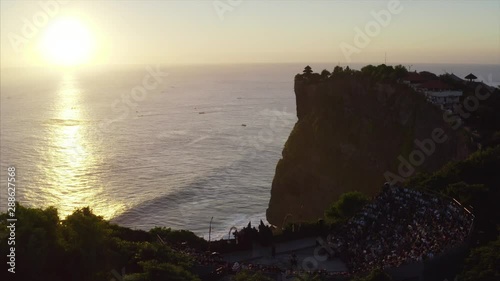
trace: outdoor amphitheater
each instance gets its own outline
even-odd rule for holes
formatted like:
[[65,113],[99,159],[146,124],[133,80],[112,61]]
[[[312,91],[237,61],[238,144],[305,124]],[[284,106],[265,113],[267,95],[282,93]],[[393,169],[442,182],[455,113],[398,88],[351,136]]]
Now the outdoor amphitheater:
[[382,269],[392,275],[394,280],[424,280],[422,276],[426,264],[446,255],[453,255],[466,244],[474,225],[474,214],[454,199],[426,191],[386,185],[380,193],[358,213],[334,231],[329,231],[327,237],[321,236],[297,239],[274,244],[274,248],[254,243],[251,250],[226,252],[220,259],[204,258],[204,264],[214,264],[219,274],[234,274],[242,270],[248,270],[262,273],[276,280],[286,280],[306,274],[320,275],[329,280],[349,280],[350,277],[364,274],[376,269]]
[[474,222],[474,215],[457,201],[451,198],[441,197],[431,193],[398,187],[386,187],[375,199],[338,231],[332,234],[328,242],[339,258],[346,263],[350,273],[355,273],[372,270],[376,268],[396,268],[406,264],[416,263],[431,259],[448,251],[464,244],[472,230]]

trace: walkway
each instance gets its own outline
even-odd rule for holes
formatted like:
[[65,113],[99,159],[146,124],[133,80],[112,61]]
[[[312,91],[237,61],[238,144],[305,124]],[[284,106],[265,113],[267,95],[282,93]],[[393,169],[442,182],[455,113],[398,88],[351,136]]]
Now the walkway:
[[[334,271],[347,271],[347,267],[340,259],[336,259],[323,261],[323,256],[319,256],[315,257],[316,243],[316,238],[303,238],[305,239],[300,239],[276,244],[276,254],[274,259],[271,254],[271,247],[263,247],[255,244],[252,250],[223,254],[223,259],[232,263],[237,262],[241,262],[272,266],[277,266],[282,269],[290,269],[290,256],[293,251],[296,254],[299,267],[303,269],[309,269],[313,270],[318,269],[323,269],[331,272]],[[308,261],[312,261],[312,263],[304,263],[304,258]],[[316,268],[307,268],[308,266],[314,267]]]

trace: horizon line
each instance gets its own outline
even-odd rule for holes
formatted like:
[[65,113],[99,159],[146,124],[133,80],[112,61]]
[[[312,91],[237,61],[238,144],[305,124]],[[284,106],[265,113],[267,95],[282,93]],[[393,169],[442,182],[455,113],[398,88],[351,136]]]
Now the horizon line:
[[104,68],[109,67],[137,67],[154,65],[173,66],[227,66],[250,65],[285,65],[302,64],[306,65],[313,64],[329,64],[343,66],[357,65],[361,64],[368,65],[381,65],[385,64],[389,66],[394,65],[401,65],[405,66],[409,64],[413,64],[420,65],[424,64],[431,65],[477,65],[500,66],[498,63],[479,63],[447,62],[396,62],[392,63],[376,62],[354,62],[346,63],[330,61],[313,61],[309,62],[303,61],[298,61],[294,62],[192,62],[170,63],[166,62],[154,63],[125,63],[103,64],[95,64],[71,66],[40,65],[10,65],[6,66],[0,65],[0,69],[10,69],[43,68],[50,68],[55,70],[74,69]]

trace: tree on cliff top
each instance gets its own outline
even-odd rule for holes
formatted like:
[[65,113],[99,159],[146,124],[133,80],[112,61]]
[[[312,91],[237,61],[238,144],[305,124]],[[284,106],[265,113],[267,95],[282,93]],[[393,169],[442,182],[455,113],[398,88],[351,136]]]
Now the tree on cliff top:
[[321,73],[321,77],[324,78],[328,78],[331,74],[328,70],[324,69]]
[[408,74],[408,70],[403,66],[401,64],[394,66],[394,78],[398,79],[402,79],[404,77]]
[[341,73],[343,72],[343,68],[340,66],[335,66],[333,72],[335,74]]
[[373,78],[377,80],[386,80],[384,79],[395,80],[400,79],[406,76],[408,72],[404,66],[400,65],[392,66],[388,66],[384,64],[381,64],[377,66],[371,65],[367,65],[361,68],[361,72],[365,75]]

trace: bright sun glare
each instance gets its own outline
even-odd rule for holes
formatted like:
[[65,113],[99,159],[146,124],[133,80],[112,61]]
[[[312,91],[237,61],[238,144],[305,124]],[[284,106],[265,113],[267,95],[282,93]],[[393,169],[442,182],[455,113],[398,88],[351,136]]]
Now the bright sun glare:
[[94,45],[92,36],[88,28],[79,20],[72,18],[68,18],[58,20],[49,25],[42,40],[41,48],[42,54],[49,63],[62,66],[72,66],[84,64],[89,61],[93,51]]

